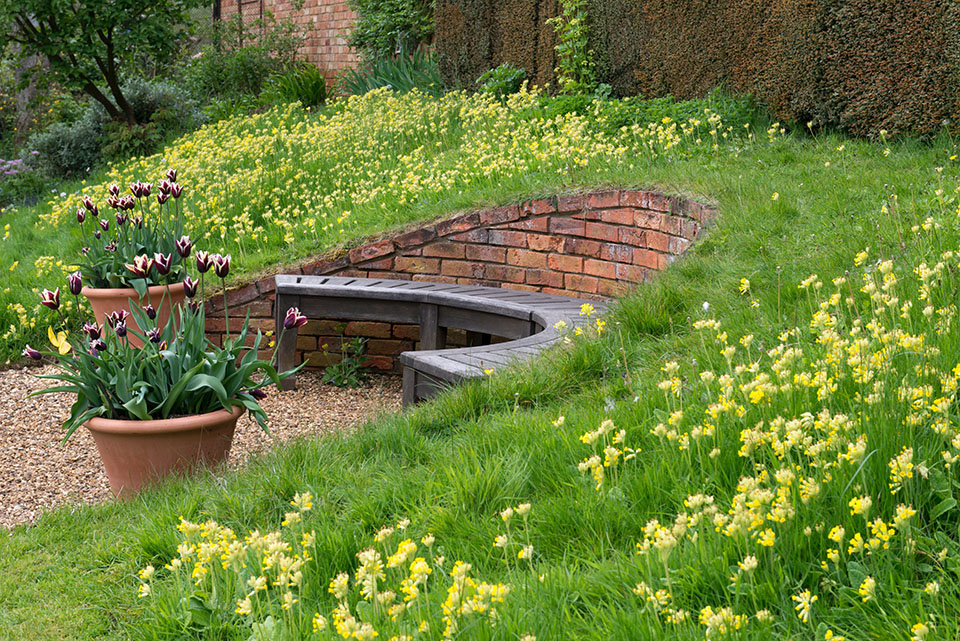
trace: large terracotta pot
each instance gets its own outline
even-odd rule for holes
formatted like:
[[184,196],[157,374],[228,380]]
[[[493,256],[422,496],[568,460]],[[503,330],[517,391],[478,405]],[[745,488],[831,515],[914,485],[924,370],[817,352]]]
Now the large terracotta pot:
[[[142,306],[152,304],[157,311],[156,323],[159,328],[165,327],[171,315],[172,308],[183,303],[185,299],[184,283],[177,283],[169,286],[169,295],[165,285],[148,287],[145,296],[141,299],[134,288],[100,288],[83,287],[81,293],[90,303],[97,322],[103,324],[106,316],[113,312],[121,310],[131,311],[130,307],[131,301]],[[142,341],[132,334],[128,334],[130,343],[136,347],[142,347]],[[136,322],[135,318],[131,318],[128,325],[144,334],[145,333]]]
[[201,466],[212,466],[224,461],[229,453],[236,424],[245,411],[244,407],[234,407],[232,411],[220,410],[200,415],[160,420],[120,420],[95,417],[84,424],[92,432],[114,494],[121,497],[135,495],[145,484],[174,472],[191,470]]

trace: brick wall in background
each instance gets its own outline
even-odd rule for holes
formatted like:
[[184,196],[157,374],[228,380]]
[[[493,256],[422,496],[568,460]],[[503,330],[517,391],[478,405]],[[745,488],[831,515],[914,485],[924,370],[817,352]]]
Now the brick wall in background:
[[[468,213],[375,240],[335,255],[324,256],[282,273],[418,280],[499,287],[594,299],[612,298],[634,284],[647,281],[685,251],[700,235],[705,224],[716,214],[713,207],[685,199],[648,191],[610,190],[533,200],[498,208]],[[325,366],[339,361],[342,337],[367,336],[368,366],[387,371],[396,369],[395,355],[416,348],[417,326],[395,324],[312,319],[298,334],[298,354],[312,366]],[[270,276],[227,292],[232,327],[237,328],[248,311],[253,325],[265,331],[273,329],[274,279]],[[222,298],[215,297],[208,301],[208,334],[216,343],[223,340],[225,324]],[[465,345],[476,338],[460,332],[450,332],[450,345]]]
[[289,21],[301,26],[306,36],[306,41],[301,51],[304,59],[324,70],[330,79],[338,72],[356,66],[359,56],[347,45],[347,39],[353,27],[356,15],[350,8],[346,0],[304,0],[301,8],[297,9],[291,0],[221,0],[221,18],[225,20],[241,12],[244,22],[249,24],[267,13],[273,14],[279,21]]

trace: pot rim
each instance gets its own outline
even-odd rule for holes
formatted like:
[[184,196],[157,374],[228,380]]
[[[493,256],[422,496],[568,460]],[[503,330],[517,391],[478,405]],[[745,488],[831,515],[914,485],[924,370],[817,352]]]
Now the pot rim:
[[[89,297],[92,295],[98,297],[111,297],[125,295],[130,291],[134,294],[128,298],[139,298],[135,289],[131,287],[115,288],[96,288],[85,286],[81,290],[80,294]],[[146,291],[148,295],[157,294],[162,294],[168,287],[172,290],[180,290],[184,289],[184,283],[182,281],[166,285],[159,285],[149,286]]]
[[110,419],[97,416],[87,420],[84,424],[90,431],[124,435],[184,432],[236,421],[247,411],[243,405],[234,405],[230,411],[222,409],[207,413],[166,419],[141,420],[137,419]]

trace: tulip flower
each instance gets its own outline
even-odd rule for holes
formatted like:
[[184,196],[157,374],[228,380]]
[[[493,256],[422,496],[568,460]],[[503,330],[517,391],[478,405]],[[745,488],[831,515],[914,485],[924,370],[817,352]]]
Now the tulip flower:
[[112,241],[104,246],[104,249],[109,252],[113,252],[116,250],[117,246],[116,242]]
[[182,258],[186,258],[190,253],[192,249],[192,242],[188,236],[185,235],[175,242],[177,252]]
[[111,195],[112,196],[117,197],[120,192],[120,186],[114,183],[109,186],[108,191]]
[[256,388],[249,391],[250,395],[254,397],[258,401],[265,399],[267,396],[266,392],[260,388]]
[[88,196],[84,196],[82,200],[83,205],[88,211],[92,211],[95,206],[93,200]]
[[90,250],[90,247],[86,246],[88,247],[85,247],[81,248],[80,253],[81,255],[86,256]]
[[124,210],[133,210],[136,206],[136,200],[131,196],[125,196],[119,200],[119,204],[120,208]]
[[86,216],[86,212],[82,209],[77,208],[76,215],[78,224],[83,224],[85,220]]
[[119,322],[114,327],[114,331],[118,337],[123,338],[127,335],[127,327],[125,322]]
[[146,332],[146,336],[150,342],[156,344],[161,341],[161,333],[159,329],[155,328]]
[[137,216],[133,218],[133,224],[136,228],[141,229],[143,225],[144,220],[142,216]]
[[147,278],[155,265],[154,260],[144,255],[134,256],[134,260],[133,264],[125,264],[126,269],[138,277]]
[[75,271],[68,276],[68,287],[70,292],[75,296],[79,295],[83,287],[81,274],[79,271]]
[[92,322],[88,322],[84,324],[82,329],[83,333],[87,335],[90,340],[92,341],[100,338],[102,329],[100,325],[96,323]]
[[107,232],[109,229],[109,221],[108,221],[104,219],[100,219],[99,222],[100,227],[102,231]]
[[200,304],[195,300],[192,300],[188,301],[188,308],[194,313],[198,313],[200,309]]
[[158,196],[161,194],[169,195],[171,190],[171,183],[166,180],[161,180],[158,184]]
[[148,304],[149,305],[143,306],[143,310],[147,316],[151,320],[156,320],[157,313],[155,309],[152,305]]
[[207,252],[199,249],[196,253],[196,263],[198,271],[202,274],[207,272],[213,264],[212,260]]
[[282,326],[286,329],[298,328],[304,325],[307,321],[307,317],[301,314],[299,308],[295,307],[292,307],[287,310],[285,318]]
[[169,194],[161,192],[159,194],[158,192],[156,197],[159,205],[163,205],[169,198]]
[[60,306],[60,290],[59,287],[52,291],[44,289],[41,294],[41,304],[53,310],[58,310]]
[[112,327],[120,324],[125,324],[127,319],[131,315],[125,310],[121,309],[110,313],[107,317]]
[[37,350],[33,348],[28,344],[27,344],[22,352],[22,356],[30,358],[34,360],[39,360],[42,358],[42,354]]
[[109,196],[106,201],[109,206],[114,209],[119,209],[120,200],[117,196]]
[[166,176],[170,183],[176,183],[177,177],[177,169],[171,168],[166,172]]
[[68,354],[72,350],[72,346],[67,339],[67,333],[64,331],[54,333],[53,328],[48,326],[48,338],[50,342],[57,350],[59,354],[64,355]]
[[176,184],[171,184],[171,194],[174,199],[179,199],[182,193],[183,189],[182,185]]
[[214,271],[219,278],[225,279],[229,273],[231,257],[230,253],[225,256],[216,253],[212,258]]
[[102,339],[99,338],[91,340],[91,349],[95,352],[101,352],[107,349],[106,343]]
[[95,204],[91,210],[91,212],[95,218],[99,216],[99,207]]
[[118,212],[115,217],[118,227],[122,227],[129,219],[129,217],[127,214]]
[[183,282],[185,295],[188,298],[193,298],[197,292],[198,282],[192,279],[188,276]]
[[166,254],[154,253],[154,264],[158,272],[162,276],[168,274],[172,266],[172,254]]

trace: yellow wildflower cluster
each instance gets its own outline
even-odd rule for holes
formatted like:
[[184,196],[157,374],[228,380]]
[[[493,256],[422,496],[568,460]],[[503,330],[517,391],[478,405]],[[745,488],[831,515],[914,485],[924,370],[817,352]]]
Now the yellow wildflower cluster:
[[[497,608],[509,594],[510,586],[477,581],[471,575],[472,565],[458,560],[447,573],[444,557],[435,553],[435,538],[431,533],[420,537],[419,544],[408,538],[392,543],[411,523],[406,519],[380,530],[374,538],[374,545],[357,553],[358,563],[352,574],[343,570],[329,581],[327,592],[337,601],[329,616],[308,608],[300,601],[305,576],[317,577],[315,556],[316,534],[305,529],[303,515],[313,508],[313,496],[306,492],[295,495],[280,530],[264,533],[254,530],[241,541],[232,530],[213,521],[194,523],[182,518],[177,528],[182,537],[177,556],[163,567],[173,577],[173,587],[184,596],[180,602],[225,617],[229,613],[241,616],[255,633],[273,625],[292,634],[292,638],[348,639],[370,641],[382,635],[392,641],[420,638],[431,630],[443,631],[443,639],[455,638],[459,631],[484,623],[494,625],[499,617]],[[157,573],[152,565],[140,571],[139,597],[156,596],[153,586]],[[431,591],[433,575],[450,577],[439,611],[434,594],[443,591],[443,579],[433,579],[438,586]],[[531,505],[523,503],[510,511],[526,519]]]

